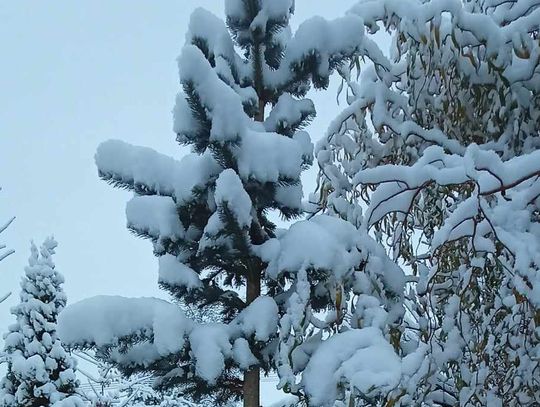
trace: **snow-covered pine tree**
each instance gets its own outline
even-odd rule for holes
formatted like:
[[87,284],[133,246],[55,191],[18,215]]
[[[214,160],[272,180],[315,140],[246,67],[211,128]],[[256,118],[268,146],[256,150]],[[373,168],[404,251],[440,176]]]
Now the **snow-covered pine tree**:
[[75,407],[84,405],[82,401],[76,394],[78,383],[75,374],[75,364],[71,356],[66,352],[57,336],[56,327],[58,313],[65,307],[66,297],[61,286],[64,281],[63,277],[55,268],[52,258],[57,243],[51,238],[47,238],[39,251],[35,245],[31,244],[31,255],[21,285],[20,303],[11,310],[17,321],[9,327],[9,331],[5,336],[5,354],[8,365],[7,372],[0,385],[0,407],[40,407],[50,406]]
[[[64,338],[79,346],[94,346],[126,373],[153,372],[161,389],[178,387],[195,398],[212,395],[220,405],[233,398],[243,398],[245,407],[260,406],[259,383],[261,371],[273,370],[277,335],[277,320],[287,296],[278,297],[294,274],[284,269],[270,279],[265,275],[269,246],[261,252],[262,245],[276,238],[276,228],[268,215],[275,210],[287,220],[302,214],[300,174],[312,162],[312,145],[308,134],[301,129],[316,115],[313,103],[304,97],[312,84],[319,89],[327,86],[330,73],[343,62],[361,51],[358,45],[363,29],[358,18],[351,16],[330,22],[318,17],[305,22],[292,37],[289,20],[294,10],[294,0],[226,0],[226,23],[203,9],[197,9],[192,15],[186,44],[178,61],[183,92],[178,96],[174,114],[174,129],[179,143],[191,146],[193,152],[179,161],[146,148],[132,146],[120,141],[107,141],[99,147],[96,158],[100,177],[116,186],[134,191],[135,196],[127,205],[128,227],[137,234],[153,240],[155,253],[159,258],[159,282],[175,299],[201,307],[220,307],[221,324],[195,324],[180,316],[180,309],[171,304],[143,299],[99,298],[73,306],[71,313],[65,315]],[[162,328],[155,319],[132,318],[130,327],[111,326],[110,315],[125,309],[129,306],[174,315]],[[111,336],[107,342],[95,332],[82,335],[85,310],[97,305],[101,303],[99,316],[86,324],[98,330],[105,325]],[[176,330],[175,337],[186,339],[172,345],[162,329]]]
[[[540,402],[540,335],[539,207],[540,79],[540,5],[535,1],[395,1],[375,0],[359,2],[351,11],[364,19],[367,35],[384,26],[392,37],[390,60],[377,50],[369,55],[374,63],[363,67],[360,82],[344,71],[349,86],[348,106],[330,127],[327,136],[318,147],[318,159],[321,169],[320,203],[326,212],[348,220],[374,236],[410,274],[405,306],[407,311],[395,342],[402,359],[402,381],[386,398],[387,405],[537,406]],[[344,379],[341,384],[357,396],[357,404],[365,403],[352,381]]]

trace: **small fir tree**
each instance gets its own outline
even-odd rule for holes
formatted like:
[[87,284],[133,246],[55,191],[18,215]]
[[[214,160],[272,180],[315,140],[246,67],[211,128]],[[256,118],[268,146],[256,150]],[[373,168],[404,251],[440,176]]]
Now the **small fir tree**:
[[75,363],[71,356],[66,352],[57,336],[56,327],[58,313],[65,307],[66,297],[61,286],[64,281],[63,277],[55,268],[52,258],[57,243],[51,238],[47,238],[39,251],[35,245],[31,244],[31,255],[21,285],[20,303],[11,309],[18,322],[9,327],[9,331],[5,336],[5,354],[8,365],[7,373],[1,382],[0,393],[0,407],[31,407],[60,405],[65,406],[84,405],[76,394],[78,383],[75,376]]

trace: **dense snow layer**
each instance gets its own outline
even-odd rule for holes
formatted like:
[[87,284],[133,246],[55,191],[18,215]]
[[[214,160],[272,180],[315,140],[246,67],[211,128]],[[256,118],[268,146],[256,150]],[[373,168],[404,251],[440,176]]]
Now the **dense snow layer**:
[[342,274],[358,263],[358,253],[352,249],[356,248],[357,230],[349,223],[333,217],[323,216],[316,216],[312,220],[296,222],[292,227],[278,239],[271,240],[264,244],[261,250],[262,258],[269,262],[267,273],[270,277],[276,277],[282,270],[295,271],[310,267],[331,270],[337,275]]
[[165,254],[159,258],[159,282],[173,287],[181,287],[189,289],[187,290],[199,289],[203,286],[198,274],[192,269],[178,260],[176,257],[169,254]]
[[228,169],[221,173],[216,181],[216,186],[214,195],[217,205],[226,204],[229,210],[233,212],[236,220],[241,228],[250,227],[252,220],[252,205],[250,197],[244,189],[242,182],[234,170]]
[[399,384],[401,372],[400,359],[378,329],[374,328],[366,328],[362,329],[355,329],[334,335],[322,343],[311,357],[303,374],[302,382],[311,406],[330,406],[337,400],[340,385],[345,382],[357,391],[368,397],[376,395],[384,395],[392,390]]
[[267,182],[277,182],[282,178],[296,180],[299,178],[302,168],[302,148],[296,140],[281,136],[275,133],[266,133],[255,131],[251,131],[246,135],[238,152],[238,171],[243,180],[248,180],[252,179],[262,183]]
[[274,335],[277,330],[278,322],[278,313],[279,311],[276,302],[270,297],[264,296],[260,296],[253,301],[248,307],[241,312],[239,316],[235,319],[235,323],[245,336],[246,338],[250,338],[253,336],[255,340],[264,342],[269,340]]
[[191,199],[193,187],[204,185],[220,168],[210,154],[199,155],[193,154],[188,154],[178,161],[168,156],[161,154],[150,148],[134,146],[119,140],[110,140],[101,144],[96,152],[95,161],[101,176],[107,180],[129,186],[133,188],[152,192],[158,195],[164,195],[174,197],[179,204]]
[[88,407],[88,404],[82,400],[79,396],[70,396],[53,404],[52,407]]
[[[144,337],[153,336],[153,341],[156,346],[168,353],[180,350],[183,345],[183,335],[193,327],[178,307],[165,301],[154,298],[128,298],[117,296],[97,296],[72,304],[61,313],[59,319],[58,332],[63,342],[73,345],[84,345],[95,344],[96,346],[115,345],[123,338],[134,335]],[[178,331],[170,328],[173,326],[178,327]]]
[[[252,339],[263,342],[267,341],[276,333],[278,318],[278,307],[271,297],[259,297],[245,309],[229,325],[217,323],[197,323],[186,318],[180,307],[157,298],[128,298],[116,296],[97,296],[71,305],[60,314],[58,332],[63,342],[72,347],[111,347],[114,351],[126,339],[135,339],[138,343],[125,352],[113,351],[111,358],[119,364],[146,366],[163,358],[179,352],[188,346],[193,358],[194,371],[197,375],[210,383],[214,383],[224,370],[226,361],[233,360],[242,368],[246,368],[256,363],[246,341]],[[176,261],[171,255],[160,259],[166,263]],[[191,278],[187,276],[187,283],[195,285]]]
[[158,239],[169,239],[175,241],[184,236],[184,229],[178,218],[177,208],[174,202],[170,197],[164,196],[135,196],[127,203],[126,210],[127,227],[141,233],[147,234],[153,238]]

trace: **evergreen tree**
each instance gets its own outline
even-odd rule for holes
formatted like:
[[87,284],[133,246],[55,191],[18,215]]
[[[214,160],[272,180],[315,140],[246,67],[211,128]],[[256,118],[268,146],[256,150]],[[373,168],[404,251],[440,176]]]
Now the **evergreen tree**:
[[56,326],[58,313],[65,307],[66,298],[61,286],[65,279],[55,268],[52,258],[57,243],[51,238],[47,238],[39,251],[33,243],[31,247],[31,255],[21,285],[20,303],[11,310],[18,322],[9,327],[9,331],[5,336],[5,352],[8,365],[7,373],[1,382],[0,393],[0,407],[10,407],[80,406],[84,405],[76,394],[77,386],[74,361],[64,349],[57,335]]
[[[147,148],[131,146],[119,141],[107,141],[99,147],[96,158],[100,177],[116,186],[135,191],[135,196],[127,205],[128,226],[134,232],[153,241],[155,255],[159,257],[159,283],[175,299],[202,308],[211,307],[221,309],[220,324],[193,325],[179,317],[177,336],[187,340],[173,349],[164,349],[159,343],[165,338],[158,322],[139,318],[126,331],[114,326],[110,341],[74,335],[74,331],[84,329],[77,321],[97,300],[73,307],[73,315],[65,315],[65,338],[80,346],[98,346],[98,354],[111,359],[126,373],[153,372],[161,389],[176,387],[196,398],[212,396],[220,406],[232,399],[243,398],[245,407],[260,406],[259,383],[261,373],[275,368],[274,352],[277,345],[279,316],[286,313],[288,290],[296,270],[281,270],[271,277],[265,272],[274,247],[279,246],[277,231],[269,216],[274,210],[289,221],[303,213],[300,174],[312,161],[312,145],[308,134],[302,130],[315,114],[313,103],[304,98],[312,83],[316,88],[326,88],[333,69],[362,50],[358,46],[362,31],[360,18],[350,16],[331,22],[318,18],[306,21],[292,37],[289,20],[294,10],[294,0],[226,0],[226,24],[206,10],[198,9],[192,14],[186,44],[178,61],[183,92],[178,96],[174,114],[174,127],[178,143],[192,146],[192,153],[178,161]],[[100,298],[100,302],[119,312],[123,306],[146,303],[158,313],[170,306],[147,299],[139,301]],[[92,324],[96,330],[106,322],[103,313]],[[142,351],[144,341],[154,346],[152,353]]]

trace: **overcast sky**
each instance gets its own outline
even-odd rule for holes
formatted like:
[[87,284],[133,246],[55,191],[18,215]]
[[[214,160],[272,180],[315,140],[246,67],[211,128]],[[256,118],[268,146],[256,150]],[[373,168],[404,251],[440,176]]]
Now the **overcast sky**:
[[[12,321],[8,308],[17,300],[18,284],[29,254],[29,243],[33,238],[38,244],[47,236],[53,233],[59,243],[55,260],[57,267],[66,277],[65,289],[70,302],[98,294],[118,294],[128,296],[165,296],[157,287],[157,262],[152,253],[151,244],[133,236],[126,230],[124,211],[130,193],[114,189],[98,178],[93,159],[97,145],[107,139],[118,138],[134,144],[148,146],[178,158],[185,152],[174,141],[171,112],[179,87],[176,59],[183,44],[190,12],[199,5],[223,16],[223,0],[146,0],[26,1],[0,1],[0,187],[0,223],[12,216],[18,217],[11,227],[0,236],[1,242],[16,250],[16,254],[0,263],[0,295],[9,289],[16,293],[0,307],[0,332]],[[343,15],[355,0],[297,0],[297,10],[292,27],[315,14],[331,18]],[[314,141],[319,138],[338,109],[335,104],[336,84],[326,94],[318,93],[313,96],[319,115],[309,129]],[[306,177],[305,194],[313,188],[314,171]]]

